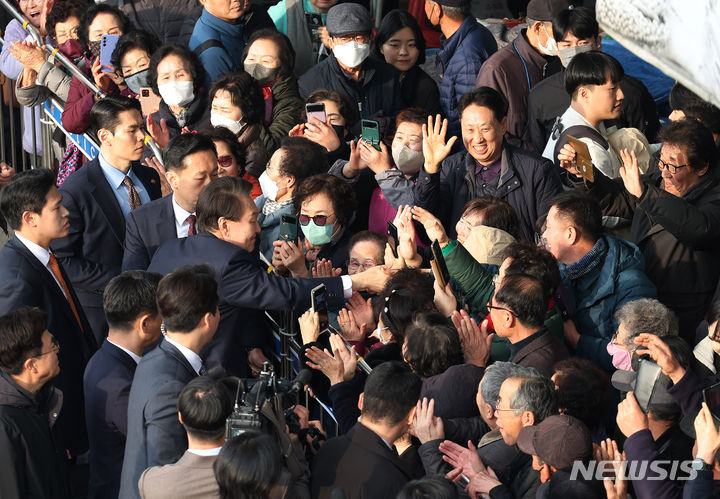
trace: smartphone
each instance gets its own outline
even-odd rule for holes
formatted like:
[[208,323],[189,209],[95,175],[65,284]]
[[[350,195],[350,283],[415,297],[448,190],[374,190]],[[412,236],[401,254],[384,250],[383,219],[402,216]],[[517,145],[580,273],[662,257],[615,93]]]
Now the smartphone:
[[312,311],[313,313],[317,312],[319,316],[319,321],[320,333],[324,332],[329,328],[328,311],[326,296],[326,289],[324,284],[321,284],[311,290]]
[[635,385],[634,394],[640,408],[647,414],[648,408],[654,391],[662,370],[656,363],[642,358],[639,363]]
[[388,221],[387,224],[387,228],[388,242],[394,257],[398,258],[397,246],[399,241],[397,228],[392,222]]
[[313,117],[326,124],[326,112],[325,105],[322,101],[317,103],[310,103],[306,104],[306,123],[313,124],[310,122],[310,118]]
[[114,71],[106,68],[105,66],[110,66],[112,65],[111,61],[112,55],[119,40],[120,35],[103,35],[101,39],[100,64],[103,72],[109,73],[113,73]]
[[711,413],[716,420],[720,421],[720,383],[718,383],[713,385],[708,388],[703,390],[703,400],[706,404]]
[[380,150],[380,138],[379,125],[377,121],[363,119],[361,122],[361,136],[363,140],[369,143],[378,150]]
[[298,220],[296,216],[287,214],[281,216],[281,222],[279,226],[278,240],[282,240],[289,241],[295,243],[297,242],[298,234]]
[[434,240],[431,246],[431,251],[433,259],[431,261],[431,267],[436,278],[443,289],[451,279],[439,244],[437,240]]
[[151,88],[147,87],[140,89],[139,99],[141,104],[142,114],[145,118],[146,117],[158,111],[159,109],[159,105],[161,101],[161,97],[156,95]]
[[592,161],[587,144],[578,139],[568,135],[567,137],[568,143],[572,145],[576,153],[576,160],[575,160],[579,176],[586,179],[591,182],[594,182],[594,175]]

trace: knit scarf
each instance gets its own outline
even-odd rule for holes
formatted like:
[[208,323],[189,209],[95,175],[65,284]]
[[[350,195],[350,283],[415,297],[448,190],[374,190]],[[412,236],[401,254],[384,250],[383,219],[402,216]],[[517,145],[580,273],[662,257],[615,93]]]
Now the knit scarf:
[[563,268],[563,272],[566,277],[571,280],[577,280],[600,266],[604,260],[608,250],[608,245],[604,236],[601,236],[590,251],[577,262],[574,263]]
[[282,209],[291,204],[292,204],[293,200],[291,197],[290,199],[280,202],[273,201],[268,199],[266,199],[262,209],[262,213],[267,216],[277,211]]

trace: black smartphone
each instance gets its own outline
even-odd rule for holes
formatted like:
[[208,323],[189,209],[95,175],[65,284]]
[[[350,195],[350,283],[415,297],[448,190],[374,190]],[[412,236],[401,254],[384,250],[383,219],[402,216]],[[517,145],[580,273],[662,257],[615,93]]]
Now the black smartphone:
[[311,290],[312,310],[313,313],[317,312],[319,316],[319,321],[320,333],[324,332],[329,328],[328,311],[326,296],[326,289],[324,284],[321,284]]
[[381,150],[380,145],[380,136],[379,125],[377,121],[363,119],[361,122],[361,136],[363,140],[371,144],[376,150]]
[[713,385],[708,388],[703,390],[703,399],[711,413],[716,420],[720,421],[720,383],[718,383]]
[[292,242],[296,243],[298,236],[298,220],[296,216],[292,215],[281,215],[281,222],[279,226],[278,240],[283,240]]
[[432,259],[431,263],[431,267],[436,278],[443,289],[451,279],[439,244],[437,240],[434,240],[431,246]]
[[394,257],[398,258],[397,248],[399,240],[397,227],[389,220],[387,223],[387,228],[388,244],[389,244]]
[[640,408],[647,414],[648,408],[654,391],[662,370],[656,363],[645,359],[640,359],[635,385],[634,394]]

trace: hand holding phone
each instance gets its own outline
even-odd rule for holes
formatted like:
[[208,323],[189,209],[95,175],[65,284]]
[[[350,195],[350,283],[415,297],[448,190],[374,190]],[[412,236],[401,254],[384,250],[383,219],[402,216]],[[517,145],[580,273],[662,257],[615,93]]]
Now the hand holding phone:
[[588,146],[585,142],[584,142],[569,135],[567,137],[568,143],[572,145],[576,153],[575,160],[577,171],[577,175],[591,182],[594,182],[594,175],[592,161]]
[[398,230],[396,226],[391,221],[387,221],[387,226],[388,244],[389,244],[394,257],[396,260],[398,257],[398,253],[397,249],[399,241]]
[[324,123],[326,123],[327,118],[326,113],[325,105],[323,102],[311,103],[306,104],[306,122],[311,125],[310,118],[315,118]]
[[381,150],[380,145],[380,140],[381,138],[379,128],[379,123],[376,121],[363,119],[361,122],[361,138],[365,141],[370,144],[379,151]]
[[325,332],[329,326],[328,311],[326,295],[326,289],[324,284],[321,284],[311,290],[312,312],[317,312],[319,317],[319,327],[320,333]]
[[292,215],[282,215],[278,235],[278,240],[283,240],[292,242],[296,242],[298,238],[298,221],[296,216]]
[[450,275],[438,241],[434,240],[431,246],[432,259],[430,263],[435,277],[442,288],[445,288],[450,279]]

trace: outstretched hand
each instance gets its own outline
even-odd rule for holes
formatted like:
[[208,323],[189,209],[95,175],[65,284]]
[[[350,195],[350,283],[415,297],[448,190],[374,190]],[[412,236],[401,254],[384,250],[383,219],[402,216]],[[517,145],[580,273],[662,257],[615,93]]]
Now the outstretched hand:
[[422,125],[423,149],[423,153],[425,160],[424,167],[427,173],[431,174],[436,173],[440,170],[441,163],[449,154],[458,137],[454,136],[446,141],[448,119],[442,119],[439,114],[434,118],[428,115],[428,123]]
[[644,185],[640,178],[640,173],[637,156],[635,151],[628,151],[628,149],[624,149],[619,152],[624,165],[619,169],[620,176],[628,193],[638,198],[641,197],[644,191]]

